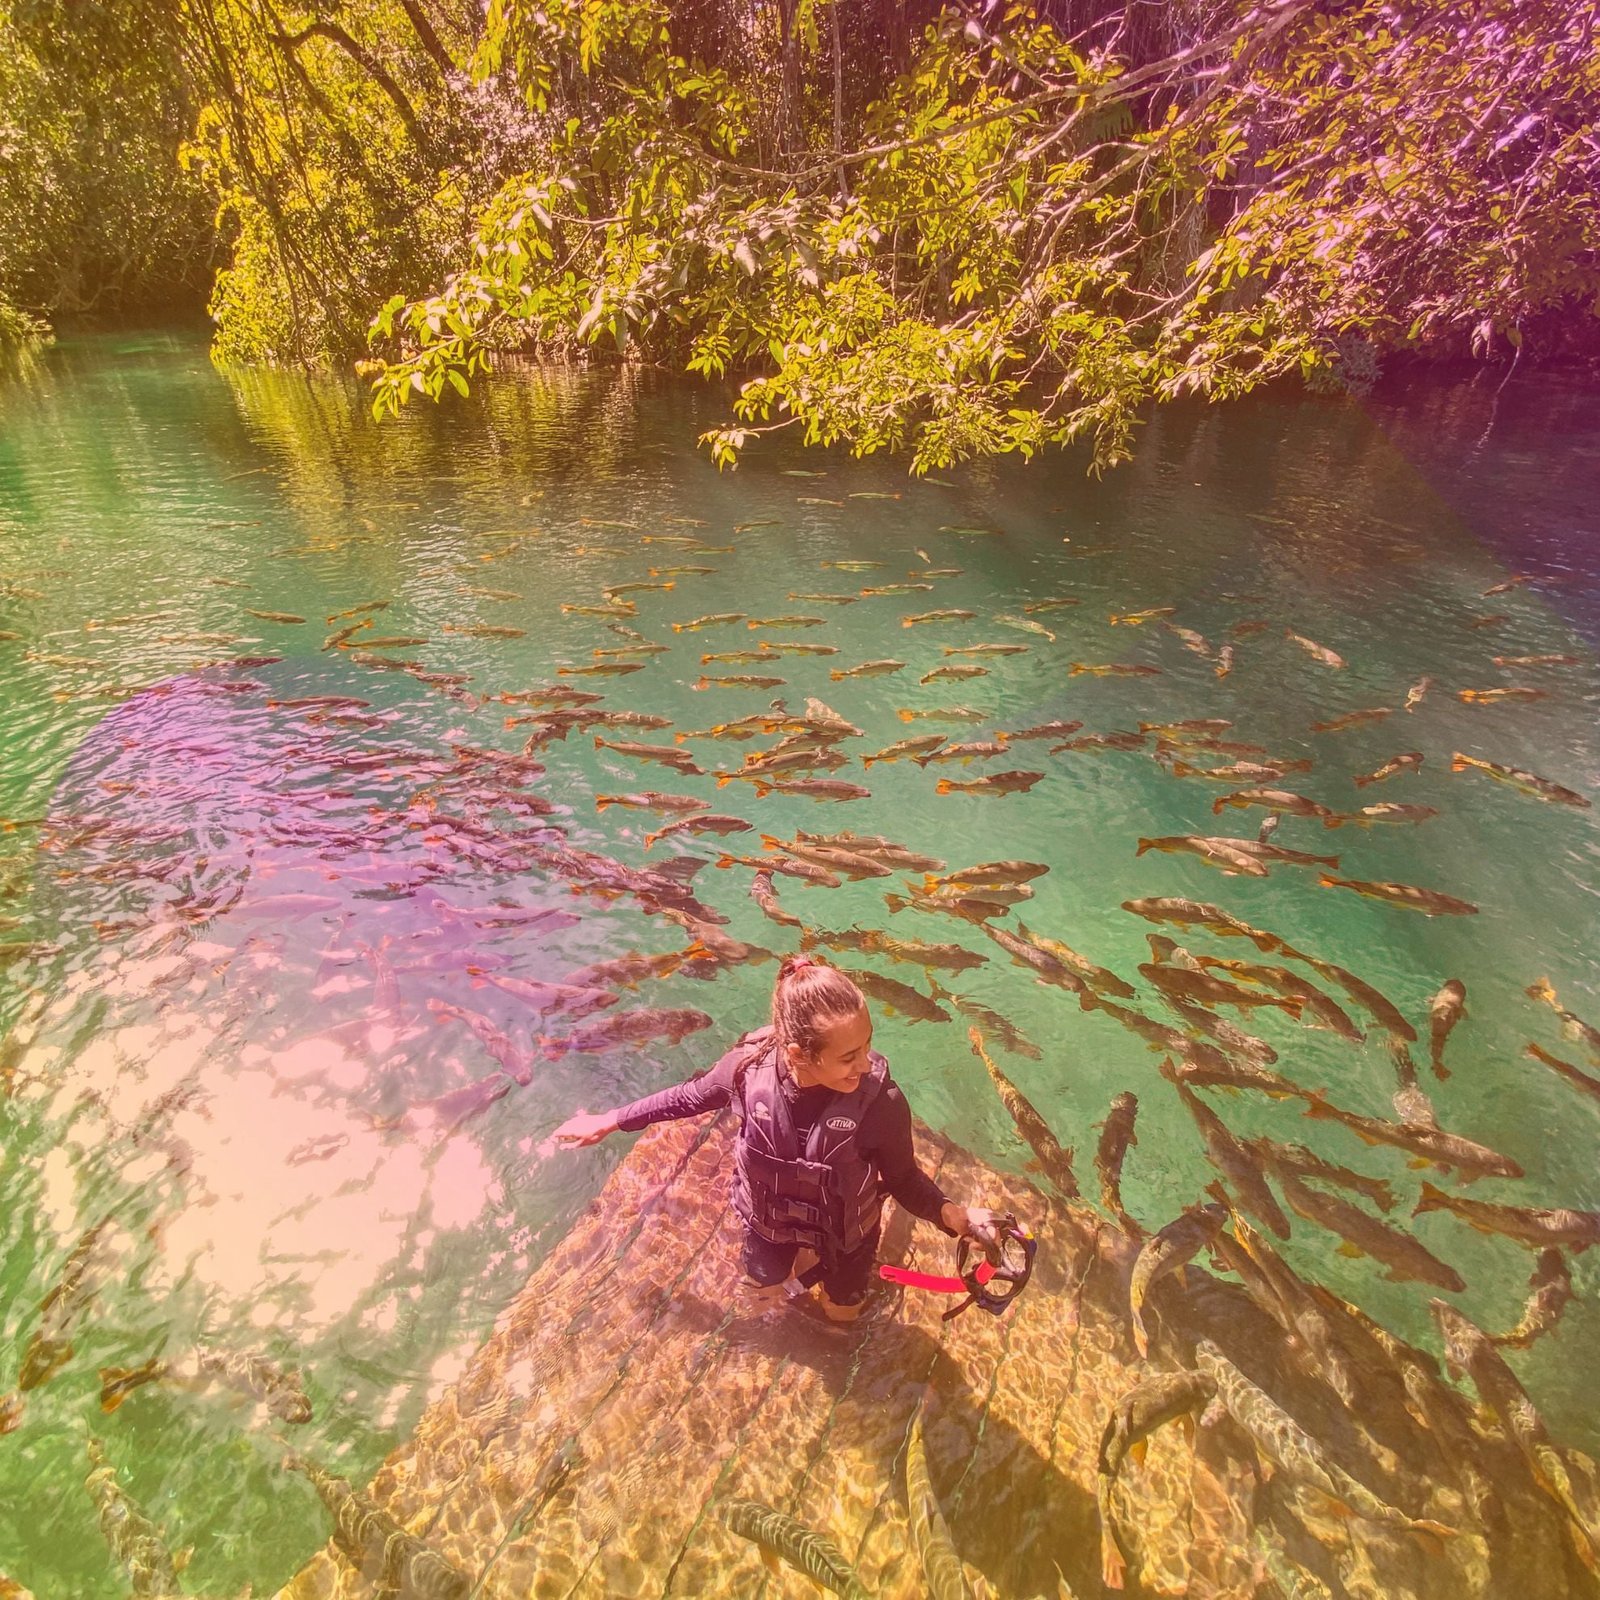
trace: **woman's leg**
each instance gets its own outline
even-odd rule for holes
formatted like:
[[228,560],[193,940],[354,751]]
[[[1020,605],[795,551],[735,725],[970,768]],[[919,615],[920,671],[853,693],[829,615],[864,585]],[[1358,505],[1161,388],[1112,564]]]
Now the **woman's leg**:
[[793,1267],[797,1249],[794,1244],[782,1245],[771,1243],[747,1227],[743,1233],[742,1262],[745,1278],[742,1286],[746,1305],[753,1309],[764,1310],[781,1303],[785,1297],[785,1284]]
[[831,1321],[842,1323],[854,1321],[862,1313],[874,1276],[880,1232],[875,1228],[871,1235],[855,1251],[838,1259],[822,1278],[819,1290],[819,1300],[825,1316]]

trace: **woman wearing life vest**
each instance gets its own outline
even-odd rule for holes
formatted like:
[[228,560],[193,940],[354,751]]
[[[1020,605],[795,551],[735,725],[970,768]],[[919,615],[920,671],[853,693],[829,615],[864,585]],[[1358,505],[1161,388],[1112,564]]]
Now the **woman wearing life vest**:
[[747,1034],[704,1075],[607,1112],[576,1114],[555,1131],[554,1140],[565,1147],[588,1146],[619,1130],[630,1131],[732,1105],[739,1122],[731,1198],[744,1227],[743,1264],[751,1297],[761,1306],[777,1303],[796,1274],[801,1285],[818,1284],[822,1309],[831,1321],[848,1322],[860,1313],[873,1275],[884,1193],[954,1237],[969,1236],[991,1253],[999,1249],[1001,1214],[953,1202],[916,1163],[909,1106],[882,1056],[871,1050],[872,1026],[863,994],[843,972],[810,955],[785,958],[774,991],[771,1025]]

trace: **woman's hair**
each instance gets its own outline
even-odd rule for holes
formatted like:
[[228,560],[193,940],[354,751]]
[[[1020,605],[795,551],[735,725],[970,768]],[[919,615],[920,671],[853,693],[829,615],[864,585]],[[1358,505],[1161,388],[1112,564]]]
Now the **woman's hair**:
[[807,1056],[815,1056],[822,1043],[822,1029],[832,1021],[852,1016],[865,1005],[864,995],[853,981],[836,967],[807,953],[787,956],[779,967],[772,1003],[772,1024],[780,1044],[796,1043]]

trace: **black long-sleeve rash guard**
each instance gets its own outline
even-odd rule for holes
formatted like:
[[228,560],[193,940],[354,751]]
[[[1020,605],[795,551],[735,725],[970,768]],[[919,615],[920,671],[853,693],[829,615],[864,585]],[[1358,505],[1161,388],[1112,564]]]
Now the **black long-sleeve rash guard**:
[[[916,1163],[909,1103],[892,1080],[870,1105],[859,1126],[856,1139],[862,1152],[875,1166],[888,1193],[913,1214],[945,1229],[940,1211],[949,1198]],[[732,1100],[735,1056],[732,1052],[705,1074],[633,1102],[617,1111],[619,1130],[635,1132],[662,1121],[683,1119],[727,1106]],[[784,1074],[779,1081],[802,1145],[835,1092],[822,1085],[798,1087]]]

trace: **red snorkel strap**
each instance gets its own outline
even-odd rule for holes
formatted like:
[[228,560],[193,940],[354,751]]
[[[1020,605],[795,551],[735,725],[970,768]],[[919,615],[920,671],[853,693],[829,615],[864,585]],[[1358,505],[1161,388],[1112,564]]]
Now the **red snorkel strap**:
[[963,1301],[943,1314],[946,1322],[974,1304],[993,1315],[1000,1316],[1026,1285],[1031,1273],[1037,1243],[1031,1233],[1018,1225],[1015,1217],[1007,1213],[1001,1225],[1002,1239],[1020,1248],[1020,1258],[1008,1249],[1001,1264],[982,1259],[969,1269],[968,1265],[973,1241],[965,1236],[958,1241],[956,1276],[934,1275],[881,1263],[878,1270],[882,1280],[934,1292],[965,1294]]
[[[961,1293],[967,1292],[967,1283],[960,1277],[929,1274],[885,1264],[878,1268],[881,1279],[906,1286],[934,1292]],[[978,1266],[974,1275],[980,1284],[988,1282],[994,1270],[986,1260]]]

